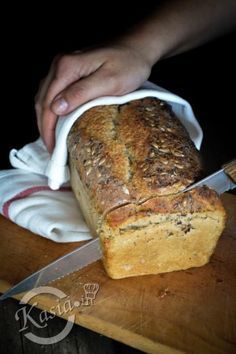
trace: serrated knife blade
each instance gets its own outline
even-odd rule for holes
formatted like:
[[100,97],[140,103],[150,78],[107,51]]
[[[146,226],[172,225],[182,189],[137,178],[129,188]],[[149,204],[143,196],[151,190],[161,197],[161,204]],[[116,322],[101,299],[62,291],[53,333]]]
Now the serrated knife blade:
[[84,245],[63,256],[41,269],[34,273],[17,284],[4,293],[0,298],[0,301],[23,292],[25,292],[41,286],[45,285],[54,280],[61,278],[74,272],[81,269],[91,263],[95,262],[101,258],[102,254],[100,247],[99,238],[95,238]]
[[195,188],[200,187],[205,185],[213,189],[219,194],[221,194],[229,190],[233,190],[236,186],[235,181],[236,183],[236,160],[234,160],[224,165],[223,168],[214,173],[199,181],[193,184],[184,190],[184,192],[188,191]]

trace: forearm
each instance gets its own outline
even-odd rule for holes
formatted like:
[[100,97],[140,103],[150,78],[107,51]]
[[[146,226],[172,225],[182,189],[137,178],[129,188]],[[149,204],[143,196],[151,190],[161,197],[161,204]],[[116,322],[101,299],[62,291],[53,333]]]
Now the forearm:
[[37,96],[36,108],[39,130],[50,152],[54,147],[54,131],[58,116],[68,114],[81,104],[101,96],[113,96],[122,95],[135,90],[139,87],[148,79],[153,65],[160,59],[177,54],[203,43],[232,28],[236,23],[236,0],[166,0],[161,3],[152,15],[120,38],[100,47],[88,49],[80,52],[62,56],[54,61],[47,76],[42,85]]
[[145,55],[148,62],[152,65],[162,58],[169,57],[180,53],[195,47],[206,42],[211,39],[223,34],[236,27],[236,0],[173,0],[163,2],[152,15],[134,28],[120,40],[122,44],[126,44],[138,51],[141,55]]

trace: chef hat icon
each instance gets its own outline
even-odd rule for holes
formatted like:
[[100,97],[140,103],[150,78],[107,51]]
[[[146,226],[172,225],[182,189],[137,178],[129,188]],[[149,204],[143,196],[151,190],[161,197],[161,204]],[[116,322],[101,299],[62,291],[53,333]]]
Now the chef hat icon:
[[94,300],[97,293],[99,289],[99,284],[97,283],[87,283],[83,285],[84,290],[85,294],[85,298]]

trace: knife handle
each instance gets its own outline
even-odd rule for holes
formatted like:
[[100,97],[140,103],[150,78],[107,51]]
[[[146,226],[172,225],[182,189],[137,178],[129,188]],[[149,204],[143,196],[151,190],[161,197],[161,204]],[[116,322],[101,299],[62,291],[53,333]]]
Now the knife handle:
[[236,159],[233,160],[229,162],[230,163],[225,164],[222,166],[224,170],[225,173],[232,179],[235,184],[236,182]]

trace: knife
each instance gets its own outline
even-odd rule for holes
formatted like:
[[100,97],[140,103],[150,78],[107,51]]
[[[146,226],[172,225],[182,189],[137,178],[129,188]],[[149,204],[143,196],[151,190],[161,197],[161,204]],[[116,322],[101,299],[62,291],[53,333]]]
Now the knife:
[[89,264],[94,262],[100,259],[102,255],[101,251],[100,246],[99,238],[97,237],[84,245],[77,248],[71,252],[61,257],[43,268],[42,268],[18,283],[14,286],[8,290],[0,297],[0,301],[20,293],[28,291],[41,286],[45,285],[54,280],[61,278],[82,268]]
[[[37,287],[45,285],[50,282],[70,274],[83,268],[89,264],[98,260],[102,257],[102,253],[100,246],[99,238],[97,237],[84,245],[61,257],[23,280],[4,293],[0,298],[1,301],[17,294],[31,290]],[[190,191],[188,190],[205,185],[215,190],[220,194],[228,190],[236,188],[236,159],[222,166],[220,170],[192,185],[185,189],[183,192]]]
[[223,165],[221,169],[205,178],[193,184],[186,188],[183,192],[185,192],[195,188],[200,187],[205,185],[212,189],[213,189],[219,194],[221,194],[236,187],[236,158],[228,163]]

